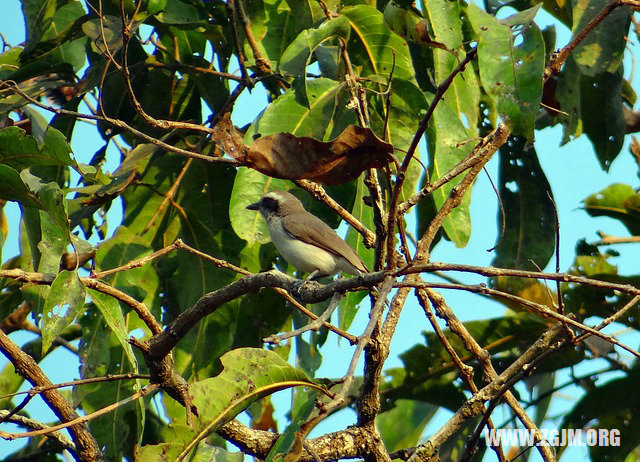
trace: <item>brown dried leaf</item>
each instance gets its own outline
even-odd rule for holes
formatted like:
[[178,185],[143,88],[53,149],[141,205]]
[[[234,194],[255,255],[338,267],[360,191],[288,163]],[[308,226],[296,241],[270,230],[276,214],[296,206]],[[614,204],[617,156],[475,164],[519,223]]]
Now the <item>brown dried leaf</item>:
[[387,164],[392,158],[393,146],[379,139],[371,130],[353,125],[348,126],[338,137],[331,141],[324,142],[308,137],[298,137],[288,133],[281,133],[265,136],[258,139],[247,148],[242,141],[240,134],[226,115],[216,126],[213,133],[215,140],[223,150],[246,166],[272,177],[293,180],[306,179],[325,184],[340,184],[357,178],[365,170],[371,168],[379,168]]
[[242,133],[236,129],[231,120],[230,112],[226,112],[212,129],[212,139],[222,150],[232,157],[243,163],[247,153],[247,147],[244,142]]

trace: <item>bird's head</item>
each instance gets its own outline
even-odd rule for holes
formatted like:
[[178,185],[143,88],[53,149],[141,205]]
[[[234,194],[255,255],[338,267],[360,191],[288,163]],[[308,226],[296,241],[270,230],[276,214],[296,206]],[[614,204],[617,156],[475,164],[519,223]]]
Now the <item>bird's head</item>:
[[267,219],[270,217],[277,216],[281,217],[296,212],[304,211],[304,208],[301,202],[292,194],[286,191],[280,190],[274,190],[276,191],[271,191],[262,196],[259,201],[249,205],[246,208],[250,210],[254,210],[258,211]]

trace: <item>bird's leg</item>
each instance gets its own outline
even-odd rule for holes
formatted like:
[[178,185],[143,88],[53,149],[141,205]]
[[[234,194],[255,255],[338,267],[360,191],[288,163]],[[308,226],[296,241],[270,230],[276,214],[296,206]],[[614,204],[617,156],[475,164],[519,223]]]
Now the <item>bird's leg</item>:
[[319,270],[315,270],[309,274],[305,279],[298,279],[295,284],[293,288],[293,292],[298,300],[301,298],[301,293],[305,290],[306,286],[313,283],[317,283],[316,279],[322,276]]
[[315,270],[309,274],[305,279],[305,281],[313,281],[318,277],[320,277],[320,272],[319,270]]

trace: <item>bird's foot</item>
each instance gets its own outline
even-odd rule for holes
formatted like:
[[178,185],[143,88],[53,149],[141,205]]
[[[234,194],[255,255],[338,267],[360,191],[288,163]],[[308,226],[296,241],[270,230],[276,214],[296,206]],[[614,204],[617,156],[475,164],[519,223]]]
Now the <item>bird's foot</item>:
[[320,286],[320,283],[315,280],[313,280],[309,277],[303,279],[299,279],[293,284],[292,291],[294,296],[299,299],[304,299],[303,294],[311,290]]

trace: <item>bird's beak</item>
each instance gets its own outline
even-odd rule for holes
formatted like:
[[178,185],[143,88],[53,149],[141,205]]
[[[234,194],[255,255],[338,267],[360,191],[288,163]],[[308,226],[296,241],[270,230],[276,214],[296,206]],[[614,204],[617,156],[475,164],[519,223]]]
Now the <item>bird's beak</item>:
[[251,204],[246,207],[246,209],[253,210],[259,210],[260,206],[260,203],[258,202]]

